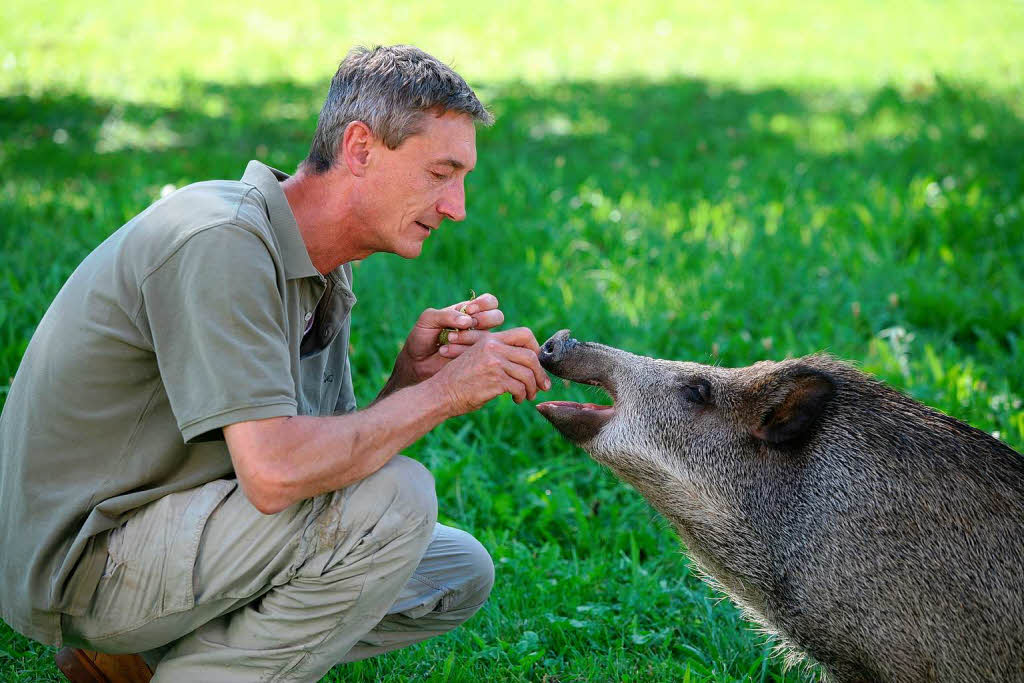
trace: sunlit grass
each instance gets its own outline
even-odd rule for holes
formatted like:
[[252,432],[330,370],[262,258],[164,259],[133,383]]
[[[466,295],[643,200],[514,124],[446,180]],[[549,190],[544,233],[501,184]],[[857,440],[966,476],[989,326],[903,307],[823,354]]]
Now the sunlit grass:
[[440,3],[292,3],[286,12],[267,0],[210,4],[196,0],[158,4],[113,0],[100,4],[80,0],[55,4],[7,3],[0,32],[0,90],[38,93],[55,88],[126,100],[180,104],[183,81],[194,79],[236,84],[287,80],[299,83],[324,83],[326,67],[353,44],[412,42],[456,65],[470,80],[483,84],[514,80],[534,83],[581,79],[699,77],[749,88],[777,84],[874,88],[889,83],[929,85],[936,73],[985,82],[1000,90],[1018,89],[1024,77],[1024,48],[1018,39],[1024,27],[1024,9],[1019,2],[954,0],[866,3],[843,0],[813,4],[756,0],[708,3],[648,0],[626,3],[613,0],[479,4],[462,0]]

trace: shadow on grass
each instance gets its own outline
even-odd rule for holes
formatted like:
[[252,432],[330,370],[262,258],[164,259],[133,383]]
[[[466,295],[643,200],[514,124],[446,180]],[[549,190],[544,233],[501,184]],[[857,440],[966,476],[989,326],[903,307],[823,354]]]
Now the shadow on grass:
[[[486,260],[514,263],[509,272],[532,283],[548,274],[540,264],[523,270],[524,246],[572,260],[581,272],[560,268],[561,284],[589,297],[629,299],[623,292],[652,274],[680,272],[682,285],[731,333],[757,335],[781,317],[806,327],[837,303],[822,292],[844,292],[843,309],[855,300],[873,332],[889,323],[933,330],[953,343],[1012,349],[1024,314],[1020,271],[1024,151],[1024,125],[1009,103],[970,85],[939,81],[909,93],[890,87],[867,93],[742,91],[703,81],[568,83],[539,87],[509,84],[486,91],[499,123],[480,133],[480,163],[470,185],[470,221],[458,238],[433,245],[432,257],[442,263],[473,257],[464,244],[482,245]],[[156,197],[163,186],[214,177],[238,177],[250,157],[290,170],[305,154],[322,93],[286,82],[247,86],[190,83],[179,109],[94,100],[74,94],[0,98],[0,151],[5,162],[2,233],[1,377],[12,373],[32,327],[68,272],[96,243]],[[685,302],[663,293],[631,305],[596,307],[581,320],[601,333],[606,319],[641,329],[620,339],[659,353],[707,350],[680,348],[668,330],[684,318],[703,323],[694,312],[670,310],[662,323],[649,318]],[[565,295],[541,302],[553,315],[569,312]],[[829,327],[817,347],[835,347]],[[754,299],[758,313],[743,309]]]

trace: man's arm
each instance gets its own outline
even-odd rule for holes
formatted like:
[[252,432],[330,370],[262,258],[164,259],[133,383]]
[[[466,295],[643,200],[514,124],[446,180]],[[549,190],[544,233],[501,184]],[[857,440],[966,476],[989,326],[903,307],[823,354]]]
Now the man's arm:
[[487,335],[427,380],[391,393],[361,412],[327,417],[302,416],[273,418],[235,423],[223,429],[237,478],[250,502],[264,514],[274,514],[298,501],[350,485],[375,472],[400,451],[449,417],[473,411],[502,393],[511,393],[516,402],[534,398],[539,387],[550,388],[550,382],[537,359],[538,345],[532,333],[525,327]]
[[364,410],[350,414],[327,417],[301,416],[279,417],[233,424],[223,429],[239,482],[251,503],[265,515],[279,512],[295,502],[328,491],[343,488],[373,473],[399,452],[422,436],[450,415],[448,405],[429,396],[430,388],[420,384],[395,393]]

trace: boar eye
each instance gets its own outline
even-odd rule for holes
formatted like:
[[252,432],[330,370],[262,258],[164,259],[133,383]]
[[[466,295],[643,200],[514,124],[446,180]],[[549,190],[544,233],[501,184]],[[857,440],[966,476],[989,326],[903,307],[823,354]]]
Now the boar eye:
[[683,397],[690,402],[699,405],[705,405],[710,401],[711,393],[711,386],[706,380],[698,379],[686,384],[682,388]]

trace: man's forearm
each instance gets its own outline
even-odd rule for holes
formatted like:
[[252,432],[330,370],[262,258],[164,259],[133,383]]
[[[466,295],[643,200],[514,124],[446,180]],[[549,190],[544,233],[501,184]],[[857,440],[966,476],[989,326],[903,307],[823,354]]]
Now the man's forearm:
[[439,400],[436,390],[426,382],[391,392],[364,410],[346,415],[323,417],[299,416],[250,422],[250,428],[235,430],[236,424],[225,429],[235,468],[246,494],[257,508],[266,513],[282,510],[297,501],[347,486],[368,476],[388,462],[392,457],[450,416],[445,403]]
[[414,374],[411,369],[412,363],[408,358],[404,347],[396,359],[391,375],[388,380],[377,396],[374,400],[374,404],[386,397],[401,389],[415,385],[420,381]]

